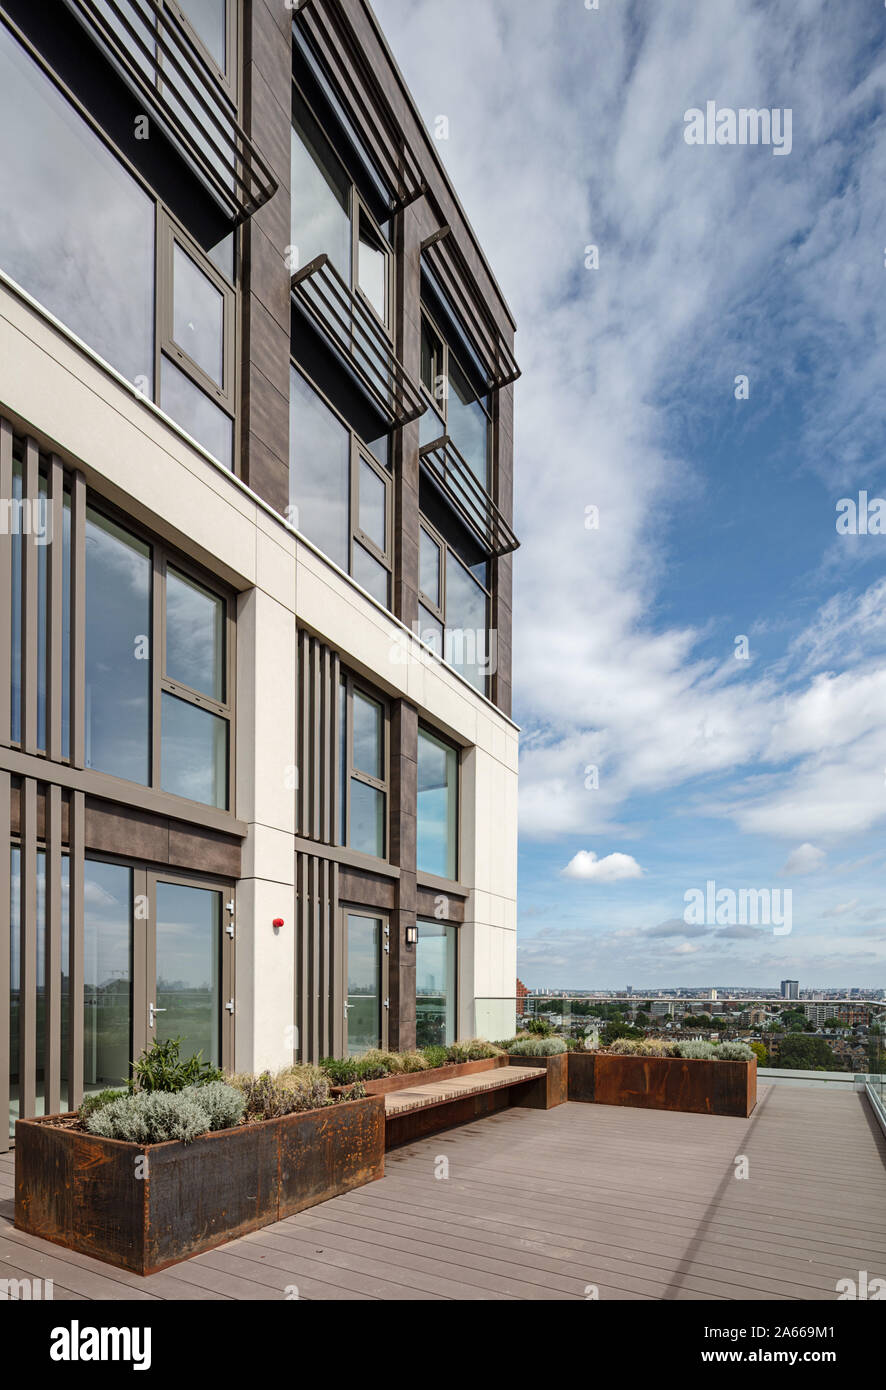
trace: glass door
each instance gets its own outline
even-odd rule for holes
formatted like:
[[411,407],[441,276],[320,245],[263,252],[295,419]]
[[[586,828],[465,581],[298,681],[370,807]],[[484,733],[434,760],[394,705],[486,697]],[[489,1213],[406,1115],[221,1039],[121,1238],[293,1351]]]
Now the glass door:
[[457,927],[444,922],[419,921],[416,954],[416,1024],[417,1046],[421,1048],[433,1045],[448,1045],[455,1041],[456,1031]]
[[358,1055],[370,1049],[386,1046],[388,1001],[384,994],[387,973],[383,964],[387,959],[389,927],[383,918],[349,911],[345,915],[345,940],[344,1023],[345,1051],[347,1055]]
[[225,942],[229,942],[233,900],[221,885],[208,887],[181,880],[156,879],[154,892],[155,912],[148,938],[147,1045],[172,1038],[182,1038],[181,1057],[186,1058],[201,1052],[203,1061],[222,1067],[229,1059],[225,1025],[234,1012]]
[[124,1086],[129,1078],[132,1055],[133,1001],[133,869],[125,865],[89,860],[85,862],[84,901],[83,1094]]

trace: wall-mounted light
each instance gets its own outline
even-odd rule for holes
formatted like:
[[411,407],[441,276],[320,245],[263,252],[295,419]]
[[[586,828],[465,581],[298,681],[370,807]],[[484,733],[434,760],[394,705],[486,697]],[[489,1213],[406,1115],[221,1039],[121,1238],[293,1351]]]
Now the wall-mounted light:
[[275,931],[277,931],[282,928],[285,924],[283,917],[278,917],[274,918],[272,924]]
[[406,944],[409,946],[416,946],[418,939],[418,928],[416,924],[406,926]]

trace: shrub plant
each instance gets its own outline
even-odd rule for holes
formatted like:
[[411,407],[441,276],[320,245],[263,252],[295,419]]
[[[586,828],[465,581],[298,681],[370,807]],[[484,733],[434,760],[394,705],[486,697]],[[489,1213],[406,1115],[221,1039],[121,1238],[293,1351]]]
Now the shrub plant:
[[[92,1111],[85,1121],[85,1127],[89,1132],[105,1137],[145,1144],[176,1140],[188,1143],[213,1128],[210,1111],[195,1094],[202,1088],[192,1088],[187,1092],[141,1091],[119,1097]],[[212,1109],[217,1117],[223,1105],[218,1097]],[[242,1101],[235,1092],[234,1097],[242,1114]]]
[[751,1047],[739,1041],[727,1041],[720,1042],[716,1050],[716,1056],[722,1060],[747,1061],[753,1060],[755,1055]]
[[132,1076],[128,1085],[131,1092],[179,1092],[190,1086],[223,1081],[225,1075],[219,1068],[203,1061],[201,1051],[184,1060],[180,1058],[181,1038],[177,1037],[161,1041],[157,1041],[132,1064]]
[[268,1070],[258,1074],[238,1074],[230,1077],[230,1084],[238,1093],[248,1121],[258,1121],[322,1107],[336,1103],[330,1093],[331,1078],[323,1068],[310,1065],[295,1065],[272,1072]]
[[518,1056],[548,1056],[561,1054],[567,1052],[567,1044],[559,1037],[535,1037],[516,1041],[510,1048],[510,1054]]

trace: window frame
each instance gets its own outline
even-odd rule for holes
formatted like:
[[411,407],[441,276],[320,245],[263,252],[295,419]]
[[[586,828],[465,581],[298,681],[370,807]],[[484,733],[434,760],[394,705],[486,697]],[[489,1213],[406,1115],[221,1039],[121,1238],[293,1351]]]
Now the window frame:
[[368,920],[381,922],[380,965],[379,969],[380,1005],[380,1050],[387,1050],[389,1045],[390,993],[390,974],[391,910],[386,908],[375,908],[347,901],[339,903],[339,962],[338,972],[342,1006],[342,1053],[350,1057],[348,1033],[348,931],[349,917],[358,917]]
[[[435,387],[438,380],[442,378],[443,390],[442,400],[438,400],[425,383],[420,364],[419,375],[420,388],[429,402],[431,407],[443,421],[445,434],[449,432],[450,361],[454,360],[463,376],[470,384],[471,376],[463,365],[459,353],[454,350],[423,299],[420,304],[421,326],[427,325],[440,345],[441,351],[440,360],[441,370],[434,378]],[[486,480],[479,480],[486,491],[491,494],[494,453],[494,425],[495,421],[494,388],[488,388],[485,399],[477,395],[475,399],[482,409],[487,419],[486,442]]]
[[[153,793],[171,797],[179,803],[208,809],[217,813],[233,815],[236,783],[236,721],[235,698],[236,648],[236,592],[214,575],[210,575],[188,557],[156,536],[102,496],[87,488],[86,507],[126,530],[150,549],[152,573],[150,650],[151,654],[150,713],[148,730],[150,779],[147,785],[132,783],[96,767],[89,768],[91,772]],[[169,564],[223,602],[225,647],[223,670],[225,701],[218,701],[166,676],[166,574]],[[164,691],[198,708],[206,709],[227,722],[227,783],[225,805],[220,807],[186,798],[163,788],[161,778],[162,756],[162,695]],[[88,616],[84,610],[84,635]]]
[[[195,242],[158,202],[156,231],[155,380],[160,384],[162,359],[164,355],[232,418],[232,427],[236,431],[236,291]],[[222,381],[219,386],[174,338],[175,283],[174,262],[177,245],[221,295],[223,310],[222,335]]]
[[[64,101],[153,205],[154,262],[153,358],[154,380],[150,403],[161,411],[161,342],[165,340],[166,314],[171,329],[171,247],[168,251],[170,270],[166,271],[165,224],[169,226],[202,271],[211,279],[219,277],[226,296],[225,331],[225,368],[232,373],[224,409],[232,418],[231,474],[239,476],[240,453],[237,400],[237,362],[241,332],[240,311],[241,266],[239,228],[231,228],[224,239],[233,236],[233,278],[229,280],[181,224],[146,177],[117,144],[22,30],[6,16],[0,15],[0,23]],[[165,354],[206,394],[205,377],[192,375],[201,371],[184,353],[180,359],[170,337],[170,350]],[[44,309],[72,336],[79,337],[58,314],[44,305]],[[84,338],[87,346],[119,376],[123,375],[113,362],[105,358]],[[240,8],[236,0],[228,0],[228,13],[236,6],[238,33]],[[216,383],[210,383],[210,398],[218,405]],[[189,434],[187,430],[170,416],[177,428]],[[207,53],[207,60],[215,71],[219,71]],[[200,40],[194,35],[202,53],[206,52]],[[194,31],[183,14],[190,35]],[[233,344],[228,355],[228,333]],[[228,295],[233,303],[229,313]]]
[[[340,821],[337,831],[338,839],[345,841],[339,847],[364,856],[368,860],[386,863],[390,861],[391,834],[390,819],[391,797],[391,730],[390,707],[387,701],[369,685],[347,669],[341,668],[338,699],[343,688],[345,693],[344,718],[336,756],[340,764],[344,751],[344,765],[337,768],[341,794]],[[384,845],[382,856],[371,855],[362,850],[351,848],[351,784],[353,779],[380,792],[384,799],[383,830]],[[354,767],[354,733],[353,700],[355,691],[381,708],[382,764],[384,776],[381,780]]]
[[[331,413],[349,437],[349,471],[347,495],[344,500],[348,510],[348,577],[356,584],[360,584],[354,575],[354,546],[360,545],[385,568],[388,574],[388,599],[384,607],[390,612],[393,599],[394,542],[393,531],[393,470],[381,462],[302,365],[290,355],[290,365]],[[360,461],[364,459],[385,486],[385,512],[386,552],[382,552],[371,538],[360,527],[359,497]],[[314,545],[312,537],[299,526],[298,530]],[[290,503],[298,507],[298,496],[290,495]],[[332,564],[338,564],[332,557],[327,557]],[[290,480],[293,481],[293,471],[290,466]]]
[[235,111],[239,111],[240,83],[240,25],[242,10],[239,0],[225,0],[225,41],[226,67],[222,69],[211,54],[188,16],[181,7],[178,0],[164,0],[165,5],[181,23],[193,43],[230,99]]
[[[457,670],[447,659],[445,653],[446,632],[450,630],[447,621],[447,570],[450,560],[461,567],[470,579],[486,596],[486,633],[490,632],[491,607],[493,600],[492,581],[487,586],[480,582],[454,548],[423,514],[419,513],[419,560],[422,528],[433,539],[440,549],[440,605],[435,605],[429,596],[419,587],[418,603],[443,625],[444,648],[440,655],[450,669]],[[482,693],[488,697],[491,673],[485,673],[485,689]],[[491,560],[487,558],[486,563],[488,568]]]
[[455,753],[455,823],[454,874],[452,878],[435,874],[428,870],[421,868],[418,862],[418,787],[416,784],[416,872],[419,885],[427,884],[433,886],[448,884],[459,886],[462,855],[461,835],[462,785],[463,765],[462,748],[454,743],[436,728],[421,719],[418,724],[418,740],[424,734],[441,745]]
[[[420,944],[422,926],[443,927],[447,933],[451,930],[452,936],[454,960],[453,965],[454,987],[454,995],[452,1003],[453,1013],[453,1042],[457,1040],[459,1031],[459,1007],[461,991],[460,982],[461,945],[460,924],[445,918],[438,920],[418,913],[416,917],[416,925],[418,929],[418,938],[416,944],[416,985],[418,981],[418,964],[417,955]],[[419,997],[416,993],[416,1006]]]

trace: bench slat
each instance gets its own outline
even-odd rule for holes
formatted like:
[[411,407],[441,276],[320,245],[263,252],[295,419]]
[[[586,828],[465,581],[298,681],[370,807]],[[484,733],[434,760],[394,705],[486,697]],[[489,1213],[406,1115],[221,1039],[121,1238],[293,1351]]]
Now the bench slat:
[[501,1066],[491,1070],[412,1087],[389,1093],[385,1097],[385,1115],[398,1115],[408,1111],[442,1105],[469,1095],[537,1080],[545,1074],[535,1067]]

